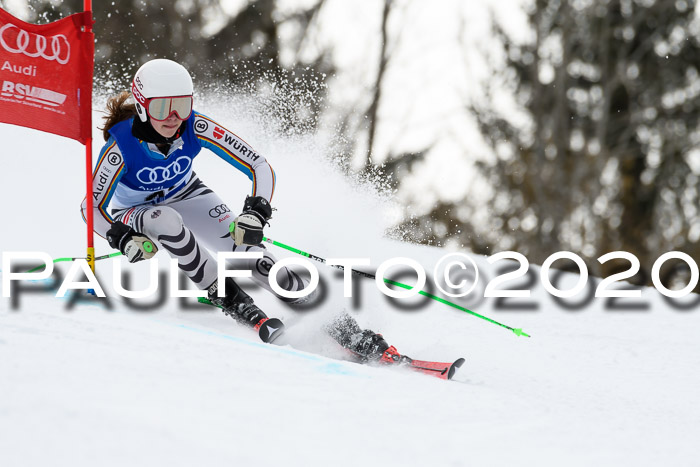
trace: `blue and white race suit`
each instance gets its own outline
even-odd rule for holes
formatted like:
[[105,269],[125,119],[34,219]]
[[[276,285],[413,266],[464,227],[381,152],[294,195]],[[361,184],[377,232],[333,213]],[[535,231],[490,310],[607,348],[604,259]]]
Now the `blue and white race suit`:
[[[247,176],[252,181],[252,196],[260,196],[271,202],[275,188],[275,173],[265,158],[239,137],[208,117],[195,111],[183,124],[181,135],[171,145],[167,154],[163,154],[155,144],[142,141],[132,135],[133,117],[116,124],[109,130],[110,138],[102,148],[93,175],[94,231],[104,237],[113,222],[120,221],[155,241],[177,261],[181,270],[201,289],[207,288],[217,280],[216,260],[210,251],[262,251],[263,258],[235,263],[235,267],[250,269],[256,282],[271,292],[267,278],[270,269],[276,260],[263,246],[240,246],[235,244],[227,229],[235,216],[225,203],[197,177],[192,168],[193,161],[203,147],[210,150]],[[279,285],[286,290],[299,290],[304,287],[304,281],[293,271],[283,268],[278,276]],[[81,211],[85,219],[86,200],[82,201]]]

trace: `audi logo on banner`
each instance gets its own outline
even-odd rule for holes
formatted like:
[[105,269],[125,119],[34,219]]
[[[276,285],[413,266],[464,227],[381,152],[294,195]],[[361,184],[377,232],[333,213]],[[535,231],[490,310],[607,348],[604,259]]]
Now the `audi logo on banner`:
[[[48,61],[54,60],[58,63],[64,65],[70,60],[71,51],[69,42],[65,35],[60,34],[48,37],[28,32],[20,29],[16,26],[12,24],[6,24],[0,30],[0,46],[7,52],[15,54],[23,54],[31,58],[41,57]],[[9,32],[12,28],[17,29],[17,33],[13,38],[13,34]]]
[[227,213],[231,212],[229,208],[224,204],[215,207],[211,209],[210,209],[209,213],[210,217],[215,218],[216,218],[226,213]]
[[191,160],[183,155],[166,167],[154,167],[156,168],[145,167],[137,172],[136,177],[142,184],[160,184],[174,179],[178,176],[186,173],[189,169],[191,165]]

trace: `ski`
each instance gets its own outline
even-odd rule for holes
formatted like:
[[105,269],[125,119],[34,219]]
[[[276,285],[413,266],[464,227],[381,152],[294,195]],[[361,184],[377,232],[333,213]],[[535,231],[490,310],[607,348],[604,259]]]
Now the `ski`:
[[457,369],[461,367],[465,360],[464,358],[460,358],[451,363],[416,360],[405,357],[406,359],[405,365],[412,370],[425,374],[437,377],[441,379],[448,380],[452,379]]
[[[385,354],[379,362],[390,365],[399,365],[421,373],[429,375],[445,380],[451,380],[457,369],[461,367],[466,360],[463,358],[459,358],[453,362],[438,362],[413,359],[407,356],[400,354],[392,347],[394,353]],[[254,330],[258,331],[259,338],[266,343],[272,343],[280,336],[284,333],[285,325],[279,318],[268,318],[263,320],[254,327]],[[217,306],[208,299],[200,296],[197,300],[201,303],[213,306]]]
[[413,359],[405,355],[399,354],[394,347],[390,347],[383,355],[379,361],[385,364],[402,366],[421,373],[437,377],[446,380],[452,379],[456,370],[462,366],[465,361],[465,358],[460,358],[451,363],[447,362],[438,362]]

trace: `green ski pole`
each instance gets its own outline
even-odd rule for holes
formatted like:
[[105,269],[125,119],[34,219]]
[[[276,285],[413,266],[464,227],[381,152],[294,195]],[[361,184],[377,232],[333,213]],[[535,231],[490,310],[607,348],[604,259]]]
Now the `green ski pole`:
[[[456,304],[427,292],[421,290],[418,293],[429,298],[492,323],[509,330],[518,336],[532,337],[525,332],[520,328],[514,328],[489,318]],[[263,237],[263,241],[297,254],[322,263],[327,264],[326,259],[298,249],[266,237]],[[384,278],[383,281],[388,284],[410,290],[414,287]],[[365,272],[352,269],[351,272],[356,275],[372,279],[376,279],[375,275]],[[345,268],[340,265],[328,265],[334,268],[344,270]]]
[[[437,296],[421,290],[419,294],[434,300],[492,323],[509,330],[518,336],[532,337],[520,328],[515,328],[511,327],[475,312]],[[266,237],[263,237],[263,241],[324,264],[327,264],[326,259],[298,249]],[[413,290],[412,286],[404,284],[384,278],[383,281],[388,284],[403,288],[409,290]],[[376,276],[372,274],[358,270],[352,269],[351,272],[356,275],[375,280]],[[102,260],[122,255],[122,253],[118,252],[100,256],[95,258],[95,261]],[[66,257],[53,260],[53,263],[72,261],[85,258],[73,257]],[[39,266],[26,272],[30,273],[41,269],[44,266]],[[345,268],[340,265],[328,265],[337,269],[344,270]]]
[[[53,260],[54,264],[62,262],[74,261],[78,259],[87,259],[83,257],[65,257],[63,258],[58,258]],[[122,255],[121,251],[109,254],[103,255],[95,258],[94,261],[103,260]],[[144,248],[150,252],[154,247],[151,242],[144,242]],[[31,273],[37,271],[44,266],[38,266],[27,271],[27,273]]]
[[[54,264],[62,262],[74,261],[78,259],[87,259],[83,257],[65,257],[63,258],[58,258],[53,260]],[[100,256],[95,258],[95,261],[102,260],[122,255],[122,252],[116,252],[114,253]],[[45,266],[38,266],[27,271],[29,273],[35,272],[43,268]]]

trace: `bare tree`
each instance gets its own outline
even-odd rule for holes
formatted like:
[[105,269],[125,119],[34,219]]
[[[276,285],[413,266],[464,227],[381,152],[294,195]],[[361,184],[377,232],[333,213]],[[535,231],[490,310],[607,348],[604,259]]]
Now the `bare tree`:
[[376,77],[374,83],[372,96],[370,105],[367,111],[368,132],[367,133],[367,156],[365,163],[364,170],[367,171],[372,164],[372,157],[374,150],[374,143],[376,135],[378,122],[378,110],[380,105],[382,94],[382,87],[384,83],[384,75],[388,65],[390,57],[388,49],[389,36],[388,25],[388,19],[392,11],[393,0],[384,0],[381,23],[381,38],[377,71]]

